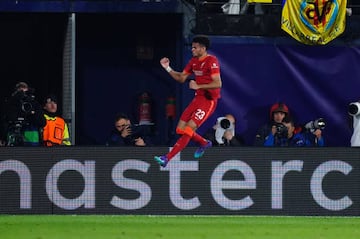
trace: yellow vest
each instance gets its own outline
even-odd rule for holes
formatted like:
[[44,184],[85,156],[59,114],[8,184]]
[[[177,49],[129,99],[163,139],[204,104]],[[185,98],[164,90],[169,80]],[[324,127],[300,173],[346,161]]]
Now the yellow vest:
[[51,117],[46,114],[44,114],[45,117],[47,121],[46,125],[43,130],[43,141],[45,146],[64,145],[70,145],[69,139],[69,135],[67,126],[64,120],[60,117]]

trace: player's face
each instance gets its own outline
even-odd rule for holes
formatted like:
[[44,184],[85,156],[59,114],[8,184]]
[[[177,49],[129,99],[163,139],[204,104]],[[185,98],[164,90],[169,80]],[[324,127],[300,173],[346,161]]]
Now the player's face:
[[204,55],[206,51],[206,48],[198,43],[192,43],[192,54],[194,57],[198,57],[198,58]]

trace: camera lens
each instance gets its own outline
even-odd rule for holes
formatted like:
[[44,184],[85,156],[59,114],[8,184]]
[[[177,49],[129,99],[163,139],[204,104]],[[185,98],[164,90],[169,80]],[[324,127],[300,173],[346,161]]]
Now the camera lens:
[[320,118],[315,121],[316,122],[315,127],[318,129],[324,129],[326,124],[325,120],[322,118]]
[[350,115],[357,115],[359,112],[358,104],[354,103],[351,103],[349,106],[349,107],[348,111]]
[[287,127],[283,124],[282,123],[278,123],[275,125],[276,129],[276,135],[279,137],[287,137],[288,131]]
[[30,113],[32,111],[32,107],[33,108],[31,103],[29,102],[23,102],[22,106],[21,107],[23,112],[26,113]]
[[228,129],[230,126],[230,121],[227,119],[222,119],[220,122],[220,124],[221,128],[226,129]]

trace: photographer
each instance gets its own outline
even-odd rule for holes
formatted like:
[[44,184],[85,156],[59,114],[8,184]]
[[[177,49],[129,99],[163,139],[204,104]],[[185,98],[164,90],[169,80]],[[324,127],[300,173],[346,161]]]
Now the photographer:
[[276,131],[276,125],[282,125],[282,122],[284,118],[290,114],[288,106],[283,103],[279,102],[274,104],[273,104],[270,109],[270,121],[259,129],[255,137],[255,146],[267,146],[265,144],[267,140],[275,135]]
[[27,83],[23,82],[20,82],[16,84],[15,90],[9,99],[5,103],[4,115],[2,119],[2,125],[7,147],[8,146],[39,146],[41,141],[41,129],[46,125],[46,121],[42,111],[41,106],[35,99],[34,90],[28,87]]
[[349,105],[348,109],[348,113],[351,117],[352,125],[353,134],[352,132],[351,140],[350,142],[352,147],[356,147],[360,146],[360,102],[358,101],[356,102],[351,102]]
[[145,146],[149,145],[149,141],[147,137],[146,136],[146,132],[140,126],[136,126],[132,125],[130,120],[128,116],[124,114],[121,113],[116,115],[114,123],[114,128],[111,132],[107,140],[106,141],[106,145],[109,146]]
[[217,118],[216,124],[211,128],[207,130],[207,131],[204,135],[204,137],[212,141],[213,146],[242,146],[244,145],[244,141],[235,131],[235,118],[234,116],[230,114],[226,114],[225,116]]
[[286,116],[283,120],[281,124],[274,125],[272,129],[272,133],[267,139],[264,144],[265,146],[286,147],[303,147],[320,146],[324,146],[324,140],[321,134],[321,130],[325,125],[325,121],[318,120],[312,121],[308,123],[303,127],[296,127],[294,120],[290,116]]
[[303,126],[303,131],[304,137],[306,141],[307,145],[305,146],[315,146],[320,147],[325,146],[325,141],[323,136],[322,135],[322,131],[325,127],[325,120],[322,118],[318,118],[318,119],[311,121],[305,124],[304,128]]

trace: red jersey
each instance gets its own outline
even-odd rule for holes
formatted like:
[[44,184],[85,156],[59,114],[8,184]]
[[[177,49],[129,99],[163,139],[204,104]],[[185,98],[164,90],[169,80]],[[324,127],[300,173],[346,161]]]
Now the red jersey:
[[[211,55],[204,56],[206,57],[200,59],[196,57],[193,57],[188,63],[185,67],[183,71],[187,74],[194,74],[195,76],[195,80],[197,84],[207,84],[211,82],[212,82],[211,76],[213,75],[220,74],[220,67],[218,61],[216,57]],[[220,98],[220,88],[215,88],[217,89],[206,89],[208,90],[200,89],[196,90],[196,95],[205,95],[206,91],[210,93],[212,99],[216,100],[216,99]]]

